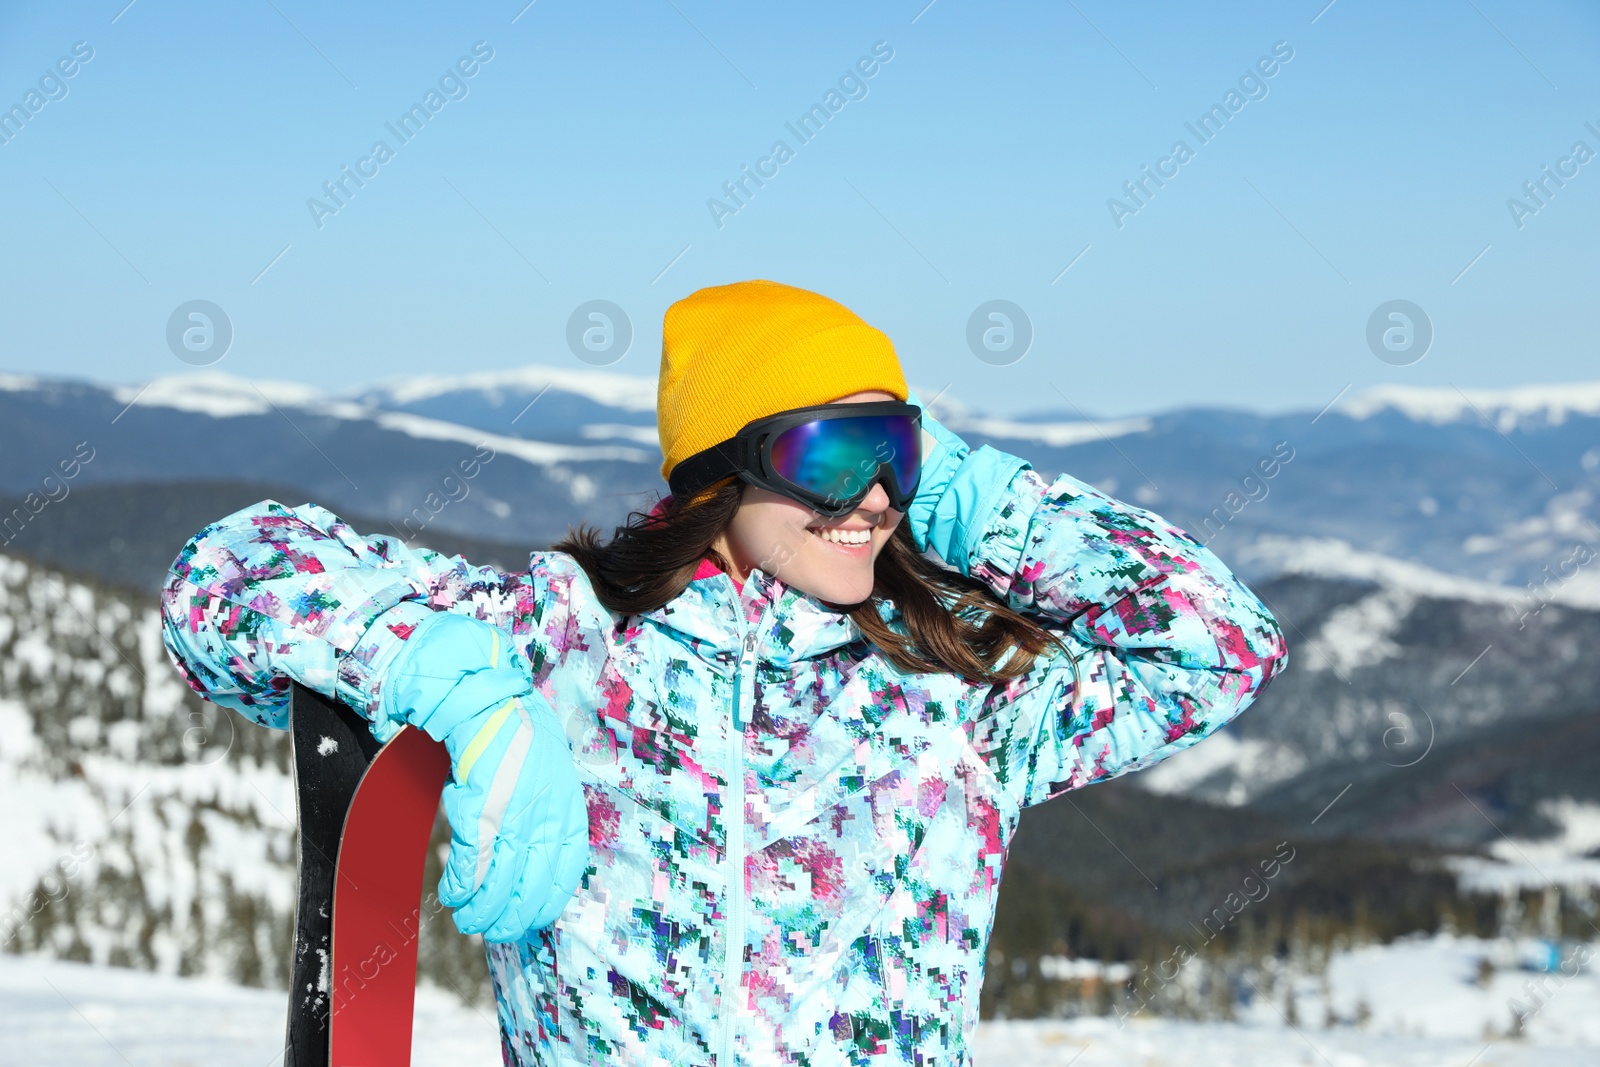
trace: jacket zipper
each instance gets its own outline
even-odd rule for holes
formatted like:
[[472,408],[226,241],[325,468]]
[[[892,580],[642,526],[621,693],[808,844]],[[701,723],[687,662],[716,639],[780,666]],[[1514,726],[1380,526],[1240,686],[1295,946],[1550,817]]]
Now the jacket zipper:
[[743,748],[745,724],[749,721],[744,709],[753,693],[751,659],[757,640],[756,632],[749,632],[743,640],[743,652],[735,678],[735,690],[727,756],[732,808],[724,813],[726,833],[726,862],[730,871],[727,893],[727,928],[725,936],[725,960],[719,1022],[721,1029],[717,1067],[734,1067],[737,1014],[740,1009],[739,992],[742,986],[743,954],[746,927],[744,874],[745,862],[744,824],[745,793]]

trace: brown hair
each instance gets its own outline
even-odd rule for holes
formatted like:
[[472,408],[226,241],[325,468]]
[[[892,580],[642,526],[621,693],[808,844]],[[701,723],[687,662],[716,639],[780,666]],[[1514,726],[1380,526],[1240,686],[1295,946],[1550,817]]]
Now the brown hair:
[[[1005,605],[982,581],[944,569],[917,552],[908,522],[902,521],[876,560],[874,588],[868,599],[844,610],[862,633],[898,668],[912,673],[952,673],[974,682],[998,683],[1025,675],[1051,644],[1066,651],[1058,636]],[[587,574],[601,602],[611,611],[628,616],[659,609],[684,591],[704,557],[731,573],[732,569],[711,544],[732,519],[741,502],[745,483],[731,477],[686,502],[670,496],[658,515],[633,511],[608,544],[600,543],[597,531],[584,522],[553,548],[571,555]],[[907,633],[901,634],[885,623],[878,610],[882,602],[890,602],[900,611]]]

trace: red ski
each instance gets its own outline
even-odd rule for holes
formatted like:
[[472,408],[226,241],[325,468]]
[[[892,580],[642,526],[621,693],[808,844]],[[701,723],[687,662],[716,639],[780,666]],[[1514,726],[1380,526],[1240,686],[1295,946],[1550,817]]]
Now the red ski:
[[298,897],[285,1067],[403,1067],[410,1064],[424,860],[450,763],[444,746],[409,726],[381,747],[370,733],[369,724],[354,711],[296,684],[291,696],[291,728],[299,829]]

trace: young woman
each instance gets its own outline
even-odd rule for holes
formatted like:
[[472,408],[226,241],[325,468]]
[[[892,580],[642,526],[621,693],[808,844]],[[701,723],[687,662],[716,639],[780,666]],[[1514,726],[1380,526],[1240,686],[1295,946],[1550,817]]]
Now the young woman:
[[177,558],[164,594],[167,648],[196,691],[278,728],[293,679],[364,712],[381,738],[410,723],[446,743],[455,768],[445,799],[454,838],[439,891],[463,931],[485,934],[508,1064],[963,1063],[976,1021],[987,941],[1007,846],[1023,806],[1157,762],[1233,719],[1286,663],[1282,637],[1269,612],[1205,547],[1161,520],[1064,475],[1048,485],[1023,460],[986,446],[974,451],[912,403],[890,340],[837,303],[807,291],[760,280],[701,290],[666,314],[657,416],[671,495],[602,543],[586,528],[510,575],[354,532],[323,508],[263,503],[205,529]]

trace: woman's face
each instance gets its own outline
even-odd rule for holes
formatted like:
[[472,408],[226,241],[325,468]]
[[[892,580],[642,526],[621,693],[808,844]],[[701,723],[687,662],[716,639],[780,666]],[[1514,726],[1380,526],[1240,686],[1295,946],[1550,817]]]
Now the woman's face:
[[[877,482],[852,512],[832,519],[787,496],[746,484],[742,501],[729,525],[712,545],[736,568],[733,576],[742,584],[750,570],[757,568],[826,603],[844,606],[857,604],[869,597],[874,586],[874,563],[904,514],[891,508],[883,485]],[[898,399],[885,391],[868,391],[845,396],[833,403],[845,404]]]

